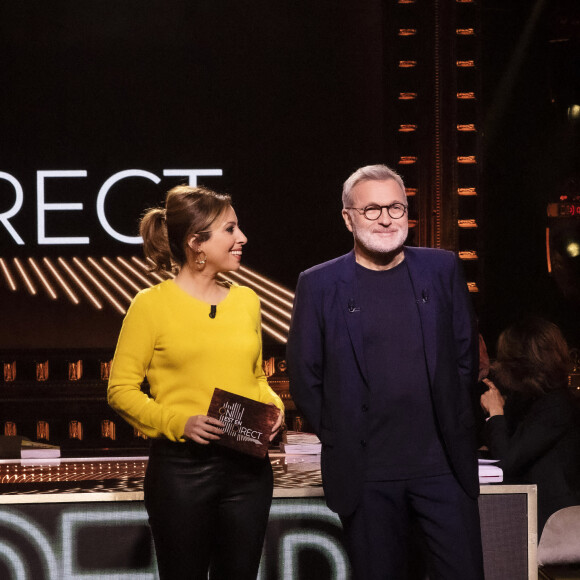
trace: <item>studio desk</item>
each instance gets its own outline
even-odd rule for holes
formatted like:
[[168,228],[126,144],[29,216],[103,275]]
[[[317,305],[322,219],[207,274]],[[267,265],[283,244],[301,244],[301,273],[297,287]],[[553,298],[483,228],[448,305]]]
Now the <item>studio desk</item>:
[[[157,578],[154,552],[143,502],[143,481],[147,457],[111,457],[103,458],[50,460],[43,464],[0,460],[0,577],[4,580],[120,579],[127,580],[153,580]],[[306,459],[272,452],[271,457],[275,479],[274,496],[259,578],[263,580],[299,578],[305,580],[347,579],[351,576],[342,540],[339,518],[325,506],[319,464]],[[486,580],[536,579],[536,486],[514,486],[489,484],[481,486],[480,506]]]

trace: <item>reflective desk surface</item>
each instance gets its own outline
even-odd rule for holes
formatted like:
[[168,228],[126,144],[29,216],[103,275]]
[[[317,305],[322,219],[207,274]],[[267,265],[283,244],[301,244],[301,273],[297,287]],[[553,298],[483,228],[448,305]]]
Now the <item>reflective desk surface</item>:
[[[113,457],[67,458],[39,460],[0,460],[0,495],[90,493],[125,492],[142,492],[144,476],[147,463],[147,456],[137,457]],[[270,457],[274,474],[274,497],[292,497],[323,496],[319,456],[290,456],[272,451]]]

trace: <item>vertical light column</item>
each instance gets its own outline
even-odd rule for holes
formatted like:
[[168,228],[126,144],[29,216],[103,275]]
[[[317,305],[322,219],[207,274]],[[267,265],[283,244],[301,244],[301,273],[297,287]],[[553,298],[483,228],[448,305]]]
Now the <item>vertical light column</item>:
[[384,20],[386,161],[396,165],[407,186],[411,230],[409,241],[413,245],[439,247],[458,252],[464,262],[470,291],[477,292],[481,286],[481,243],[479,232],[482,211],[480,184],[480,141],[481,77],[479,67],[480,38],[479,27],[481,6],[473,0],[434,0],[430,2],[415,0],[391,0],[384,4]]
[[405,181],[409,205],[410,240],[417,244],[423,244],[426,231],[422,226],[423,209],[420,204],[421,200],[416,198],[422,189],[420,185],[420,164],[424,162],[420,146],[421,137],[426,131],[426,126],[421,117],[421,110],[424,105],[422,98],[420,78],[425,72],[425,60],[421,45],[425,40],[425,29],[420,27],[421,15],[420,7],[415,0],[393,0],[385,19],[385,29],[388,60],[386,83],[390,104],[386,114],[390,117],[387,122],[394,134],[392,149],[388,154],[396,164],[396,168]]
[[481,222],[480,155],[481,90],[479,25],[480,19],[480,9],[477,3],[472,0],[455,0],[455,29],[454,48],[456,72],[456,147],[454,179],[457,208],[457,249],[460,257],[463,261],[470,291],[476,293],[480,291],[482,278],[481,249],[481,238],[479,234]]

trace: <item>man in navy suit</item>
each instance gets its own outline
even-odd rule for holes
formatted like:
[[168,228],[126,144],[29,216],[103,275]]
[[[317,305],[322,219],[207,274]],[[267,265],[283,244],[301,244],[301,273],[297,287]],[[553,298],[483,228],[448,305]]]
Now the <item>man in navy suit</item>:
[[322,474],[327,505],[340,515],[354,575],[359,580],[407,578],[411,529],[418,525],[423,533],[428,554],[429,578],[445,580],[483,580],[483,567],[477,498],[479,490],[476,451],[475,418],[478,338],[468,292],[457,256],[445,250],[404,247],[408,231],[407,199],[400,175],[381,164],[358,169],[344,184],[342,214],[347,228],[354,236],[354,251],[308,270],[299,275],[287,353],[291,394],[296,404],[322,442]]

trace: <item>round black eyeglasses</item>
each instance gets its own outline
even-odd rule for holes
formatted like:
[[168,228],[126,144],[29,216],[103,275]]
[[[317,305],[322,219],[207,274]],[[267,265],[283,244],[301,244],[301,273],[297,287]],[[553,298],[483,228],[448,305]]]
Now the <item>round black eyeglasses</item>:
[[382,213],[383,208],[392,219],[399,219],[403,217],[407,211],[408,206],[401,203],[394,203],[386,206],[370,205],[364,208],[348,207],[344,209],[354,209],[370,221],[374,221],[378,220]]

